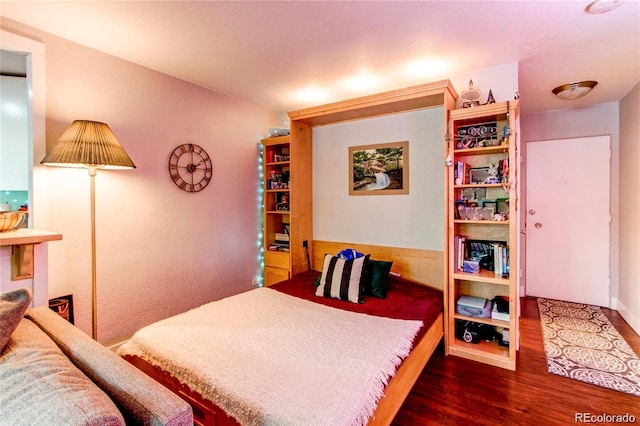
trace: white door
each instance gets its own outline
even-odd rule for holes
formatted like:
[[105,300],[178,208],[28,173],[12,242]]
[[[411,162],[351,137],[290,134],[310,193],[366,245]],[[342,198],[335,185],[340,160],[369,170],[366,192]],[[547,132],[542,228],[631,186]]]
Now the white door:
[[610,303],[610,261],[609,256],[610,234],[610,185],[610,136],[592,137],[527,143],[526,254],[526,295],[590,304],[608,307]]

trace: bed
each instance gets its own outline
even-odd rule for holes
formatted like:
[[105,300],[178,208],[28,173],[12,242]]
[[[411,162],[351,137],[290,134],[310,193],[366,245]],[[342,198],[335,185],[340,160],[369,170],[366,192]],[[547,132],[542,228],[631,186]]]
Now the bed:
[[[443,299],[441,291],[394,275],[388,275],[389,286],[385,299],[367,296],[363,304],[316,295],[318,278],[323,274],[317,271],[307,271],[268,288],[254,290],[214,302],[144,328],[118,350],[121,356],[192,404],[196,424],[217,425],[258,424],[300,424],[303,417],[305,424],[320,424],[319,416],[333,416],[329,422],[373,425],[390,424],[443,335]],[[329,336],[348,334],[328,327],[329,322],[340,330],[349,329],[356,336],[346,336],[347,340],[367,336],[368,340],[350,345],[336,342],[340,350],[330,349],[322,356],[323,347],[335,344]],[[322,369],[314,373],[315,366],[332,364],[324,357],[343,352],[349,355],[334,355],[341,361],[334,363],[350,367],[335,372],[338,378],[324,379]],[[386,370],[374,372],[375,379],[348,376],[354,368],[375,363],[379,360]],[[370,406],[363,408],[337,407],[332,394],[339,400],[355,399]],[[283,344],[283,329],[291,331],[297,344]],[[209,322],[221,323],[234,316],[234,324],[210,329]],[[282,390],[271,389],[272,383],[262,383],[262,376],[284,385]],[[351,346],[366,353],[376,353],[372,360],[360,359],[361,353],[351,351]],[[240,372],[226,358],[231,358],[247,368]],[[201,335],[221,335],[220,340],[209,341]],[[275,367],[270,363],[274,357],[287,366]],[[205,334],[193,324],[207,323]],[[229,335],[235,336],[234,347],[228,348]],[[167,329],[178,330],[178,336],[167,336]],[[251,329],[246,342],[240,337],[246,329]],[[267,302],[275,304],[266,313],[262,312]],[[322,340],[312,336],[317,333],[328,333]],[[319,331],[312,331],[316,323],[324,324]],[[182,337],[195,328],[195,337]],[[390,335],[377,334],[388,327]],[[352,383],[359,383],[352,391],[347,387]],[[251,308],[242,310],[233,302]],[[269,316],[273,310],[283,315]],[[374,352],[366,344],[376,344]],[[271,353],[272,347],[284,351]],[[364,389],[361,401],[358,389]],[[195,363],[194,359],[203,361],[205,365]],[[283,408],[291,400],[291,408]]]

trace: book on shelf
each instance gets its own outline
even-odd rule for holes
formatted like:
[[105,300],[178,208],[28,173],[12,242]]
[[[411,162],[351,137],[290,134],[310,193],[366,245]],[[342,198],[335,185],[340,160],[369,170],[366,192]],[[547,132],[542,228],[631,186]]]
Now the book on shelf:
[[275,233],[275,241],[281,243],[286,243],[288,244],[290,240],[289,235],[284,233]]
[[466,237],[462,235],[455,235],[454,238],[454,270],[458,272],[463,270],[464,259],[465,251],[465,241]]
[[469,174],[470,166],[462,161],[456,161],[454,164],[454,184],[458,185],[467,184],[469,183]]
[[270,244],[268,248],[269,251],[289,251],[290,247],[288,242],[286,243],[281,243],[276,241],[276,242]]
[[477,263],[481,269],[492,271],[499,277],[509,278],[509,248],[505,241],[500,241],[478,240],[470,239],[464,235],[454,235],[453,244],[454,272],[469,272],[478,273],[477,267],[471,267]]
[[495,241],[493,249],[494,261],[494,271],[497,276],[501,276],[505,278],[509,277],[509,248],[504,244]]

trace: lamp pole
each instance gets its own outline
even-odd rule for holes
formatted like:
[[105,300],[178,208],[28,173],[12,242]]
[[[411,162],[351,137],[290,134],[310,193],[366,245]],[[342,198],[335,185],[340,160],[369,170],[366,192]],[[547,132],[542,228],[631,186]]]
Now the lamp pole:
[[95,178],[97,170],[95,166],[89,166],[88,171],[90,178],[90,197],[91,233],[91,299],[92,321],[92,338],[97,341],[97,289],[96,258],[96,237],[95,214]]

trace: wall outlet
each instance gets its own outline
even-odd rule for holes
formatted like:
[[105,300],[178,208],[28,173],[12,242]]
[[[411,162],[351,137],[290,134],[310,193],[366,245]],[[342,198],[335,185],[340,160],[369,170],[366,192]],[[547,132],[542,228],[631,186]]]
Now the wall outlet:
[[258,285],[258,280],[254,278],[251,282],[252,286],[257,287]]

